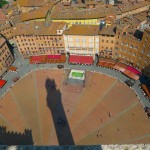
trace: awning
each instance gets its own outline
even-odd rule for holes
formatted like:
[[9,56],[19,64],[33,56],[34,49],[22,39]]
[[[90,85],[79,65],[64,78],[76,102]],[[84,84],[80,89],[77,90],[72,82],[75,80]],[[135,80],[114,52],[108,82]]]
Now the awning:
[[70,55],[69,59],[69,63],[76,63],[80,64],[81,56],[75,55]]
[[115,69],[119,71],[124,73],[126,71],[127,65],[126,65],[122,63],[118,62],[112,67]]
[[139,78],[139,76],[128,70],[125,70],[123,73],[127,76],[135,80],[138,80]]
[[83,64],[88,64],[88,65],[93,63],[93,57],[91,56],[86,56],[74,55],[70,55],[69,59],[69,63]]
[[0,88],[1,88],[5,85],[7,81],[5,80],[1,80],[0,78]]
[[47,55],[47,58],[50,59],[60,59],[61,57],[61,55],[57,55],[59,54],[55,55]]
[[99,62],[106,62],[110,64],[115,64],[117,62],[115,60],[106,58],[99,58]]
[[9,69],[11,71],[17,71],[18,68],[14,67],[15,66],[10,66]]
[[137,75],[142,75],[142,73],[133,67],[129,66],[128,65],[126,69],[131,71],[132,72]]
[[41,61],[41,56],[31,56],[30,61],[30,63],[40,63]]
[[81,60],[80,63],[83,64],[88,64],[89,65],[93,64],[93,57],[91,56],[81,56]]

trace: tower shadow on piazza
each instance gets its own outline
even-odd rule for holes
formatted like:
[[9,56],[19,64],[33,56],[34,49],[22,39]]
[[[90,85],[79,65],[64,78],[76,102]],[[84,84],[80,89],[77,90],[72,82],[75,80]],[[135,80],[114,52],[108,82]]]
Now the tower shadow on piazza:
[[25,128],[24,133],[16,132],[12,132],[5,130],[8,129],[4,126],[0,126],[0,145],[32,145],[34,144],[32,134],[32,130],[26,129]]
[[[47,78],[46,80],[45,87],[47,91],[47,95],[46,102],[47,100],[47,105],[52,115],[52,117],[55,129],[57,136],[57,140],[58,138],[59,145],[73,145],[75,144],[73,138],[66,115],[62,104],[61,93],[56,87],[55,81],[52,79]],[[67,135],[67,138],[64,137]]]

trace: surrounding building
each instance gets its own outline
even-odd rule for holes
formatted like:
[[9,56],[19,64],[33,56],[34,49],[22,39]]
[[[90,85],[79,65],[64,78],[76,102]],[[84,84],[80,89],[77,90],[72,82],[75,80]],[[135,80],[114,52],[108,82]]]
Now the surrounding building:
[[63,36],[62,34],[66,27],[66,23],[62,22],[57,23],[53,22],[51,25],[47,26],[46,26],[45,22],[29,22],[31,23],[25,22],[27,23],[23,23],[17,24],[17,26],[13,28],[13,39],[17,46],[19,51],[22,55],[25,58],[29,58],[30,56],[39,55],[58,54],[66,53],[65,52]]
[[13,55],[12,55],[8,46],[7,45],[6,40],[2,37],[0,37],[0,77],[1,79],[4,74],[12,64],[14,61]]
[[139,51],[139,47],[141,42],[140,43],[140,39],[137,39],[134,35],[133,33],[128,32],[129,26],[124,26],[126,27],[117,27],[116,38],[116,48],[118,55],[118,59],[122,62],[128,64],[133,65],[133,66],[138,68],[137,64],[138,64],[137,60],[137,56]]
[[12,28],[11,30],[11,25],[8,19],[6,20],[1,20],[0,23],[0,34],[2,34],[5,38],[10,39],[12,38],[12,32],[11,34]]
[[[24,58],[29,58],[33,56],[68,53],[78,55],[89,55],[93,56],[97,53],[100,57],[116,59],[122,62],[131,65],[149,75],[149,71],[144,69],[149,67],[149,43],[144,41],[149,41],[149,28],[149,10],[150,2],[145,0],[131,1],[123,0],[122,3],[117,3],[114,5],[114,0],[104,0],[106,1],[98,0],[84,0],[86,1],[77,0],[73,1],[69,0],[54,0],[50,1],[46,0],[38,0],[35,4],[34,0],[29,1],[17,0],[11,6],[7,4],[0,11],[0,34],[11,43],[16,43],[17,47]],[[102,22],[104,22],[104,26],[100,26]]]
[[64,31],[64,40],[65,44],[66,52],[70,54],[89,55],[95,56],[94,55],[99,53],[99,34],[98,36],[99,30],[99,26],[95,25],[73,25],[73,26],[69,28],[70,29]]
[[141,43],[139,48],[140,50],[138,54],[138,62],[137,64],[139,65],[139,69],[142,70],[142,71],[145,75],[150,77],[150,29],[146,29],[144,32]]
[[103,29],[99,31],[99,53],[100,57],[112,58],[116,59],[117,55],[115,49],[115,42],[116,44],[115,39],[116,25],[110,25],[112,26],[101,28]]

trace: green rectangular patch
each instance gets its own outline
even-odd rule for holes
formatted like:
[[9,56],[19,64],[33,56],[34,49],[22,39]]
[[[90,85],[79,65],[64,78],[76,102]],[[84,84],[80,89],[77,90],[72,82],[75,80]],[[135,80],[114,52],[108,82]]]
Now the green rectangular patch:
[[82,78],[83,77],[83,73],[77,72],[72,72],[71,76],[72,75],[74,77],[78,77]]

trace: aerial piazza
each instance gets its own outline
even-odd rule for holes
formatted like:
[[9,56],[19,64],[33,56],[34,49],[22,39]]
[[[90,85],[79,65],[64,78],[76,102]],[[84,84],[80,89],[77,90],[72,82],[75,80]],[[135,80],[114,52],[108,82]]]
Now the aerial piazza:
[[140,149],[150,149],[150,0],[50,0],[1,0],[0,3],[0,150],[35,149],[43,150],[44,149],[64,150],[83,149],[103,150]]

